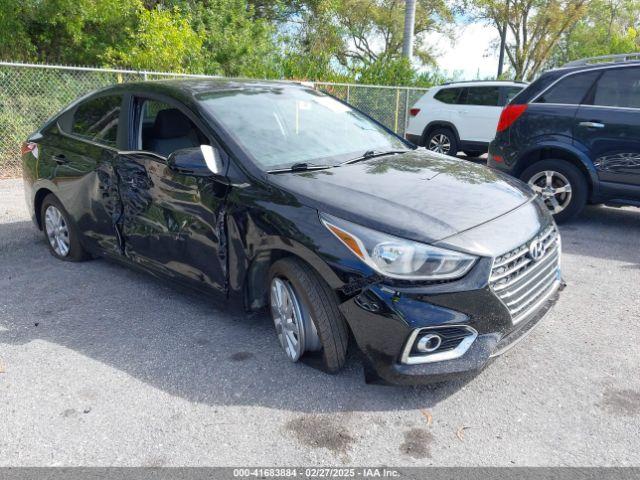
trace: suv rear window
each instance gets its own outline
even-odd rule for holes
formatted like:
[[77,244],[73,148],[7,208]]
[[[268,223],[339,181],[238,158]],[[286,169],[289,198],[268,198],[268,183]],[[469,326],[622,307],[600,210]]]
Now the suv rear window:
[[504,92],[504,98],[502,101],[502,105],[505,105],[509,103],[517,95],[523,90],[524,86],[520,87],[521,86],[515,87],[517,86],[512,86],[508,87],[504,87],[503,94]]
[[598,81],[594,97],[593,104],[601,106],[623,107],[640,108],[640,68],[624,68],[620,69],[614,69],[606,71]]
[[118,126],[122,100],[122,96],[118,95],[109,95],[91,99],[81,104],[77,107],[73,116],[71,131],[74,135],[99,143],[109,146],[115,147],[117,143]]
[[498,86],[488,86],[484,87],[471,87],[467,88],[466,101],[464,102],[466,105],[489,106],[499,106],[500,90]]
[[581,103],[600,72],[598,71],[587,72],[569,75],[559,81],[537,99],[535,103],[547,103],[577,105]]
[[437,92],[434,96],[435,99],[448,104],[456,104],[460,95],[462,88],[443,88]]

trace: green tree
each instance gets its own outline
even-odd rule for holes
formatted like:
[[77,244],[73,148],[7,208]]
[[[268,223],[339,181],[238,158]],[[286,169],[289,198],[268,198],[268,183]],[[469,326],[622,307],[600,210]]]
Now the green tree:
[[202,70],[202,60],[201,49],[203,44],[202,35],[191,27],[189,16],[176,7],[170,10],[157,7],[151,10],[147,10],[141,6],[136,26],[128,29],[129,38],[120,45],[108,48],[102,58],[107,65],[146,70],[184,72]]
[[[407,67],[399,59],[402,47],[404,19],[404,3],[396,0],[308,0],[302,4],[290,22],[291,28],[287,40],[287,55],[293,52],[307,59],[303,64],[303,71],[295,73],[311,78],[320,73],[334,72],[340,75],[353,78],[373,78],[396,77]],[[454,18],[446,0],[419,0],[417,5],[416,24],[414,42],[415,61],[417,65],[434,64],[434,55],[427,41],[427,34],[431,32],[447,32]],[[405,71],[402,77],[414,76]]]
[[32,43],[21,15],[22,11],[20,0],[0,0],[0,58],[6,60],[27,61],[35,59],[35,47]]
[[279,49],[275,40],[276,29],[268,19],[257,16],[252,5],[248,4],[247,0],[208,0],[197,5],[193,12],[196,27],[202,32],[204,72],[229,76],[241,76],[263,78],[269,78],[279,75],[278,67]]
[[[405,3],[394,0],[343,0],[334,4],[336,21],[346,40],[344,55],[357,63],[368,64],[375,62],[381,57],[400,55],[402,48],[404,23]],[[414,55],[421,64],[434,64],[434,56],[426,39],[426,34],[433,32],[445,32],[453,19],[451,12],[445,0],[418,0],[416,6],[416,17],[414,41]]]
[[549,63],[550,66],[557,66],[576,59],[610,54],[629,53],[640,51],[640,0],[591,0],[588,5],[585,16],[570,29],[558,44],[554,51]]
[[3,58],[53,63],[99,65],[101,56],[107,47],[123,41],[126,36],[126,28],[135,22],[140,0],[49,0],[45,1],[33,0],[2,0],[0,23],[0,50]]
[[499,33],[506,24],[507,36],[505,52],[514,76],[518,80],[533,78],[546,63],[565,33],[584,17],[588,0],[473,0],[471,3],[475,17],[483,19],[496,27]]

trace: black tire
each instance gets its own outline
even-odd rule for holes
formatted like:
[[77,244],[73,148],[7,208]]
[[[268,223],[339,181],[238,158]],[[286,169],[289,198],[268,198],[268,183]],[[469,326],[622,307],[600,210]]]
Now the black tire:
[[[40,216],[42,228],[46,243],[52,255],[61,260],[76,262],[86,260],[91,257],[83,248],[79,240],[77,229],[74,223],[70,220],[70,216],[61,203],[53,194],[49,194],[43,200],[41,205]],[[69,248],[67,255],[62,255],[54,249],[49,239],[49,234],[47,230],[46,213],[50,206],[54,207],[60,212],[65,223],[68,233],[68,242]]]
[[275,277],[284,278],[290,283],[298,299],[309,312],[320,339],[323,365],[325,371],[332,374],[338,371],[345,365],[349,334],[348,327],[338,307],[338,299],[336,294],[329,286],[310,266],[295,258],[284,258],[276,262],[271,266],[269,276],[269,286]]
[[444,135],[449,141],[450,146],[449,151],[445,154],[452,156],[456,156],[459,150],[459,146],[456,135],[451,129],[445,128],[438,128],[433,130],[425,137],[424,146],[429,150],[431,150],[430,145],[434,138],[440,135]]
[[523,171],[520,178],[527,183],[537,174],[544,171],[551,171],[560,173],[567,179],[571,187],[571,197],[569,202],[563,210],[558,213],[552,213],[557,223],[565,222],[577,216],[583,209],[587,201],[588,193],[588,184],[584,175],[577,167],[565,160],[557,159],[547,159],[535,163]]
[[479,157],[486,152],[481,151],[478,151],[464,150],[465,155],[470,158],[475,158]]

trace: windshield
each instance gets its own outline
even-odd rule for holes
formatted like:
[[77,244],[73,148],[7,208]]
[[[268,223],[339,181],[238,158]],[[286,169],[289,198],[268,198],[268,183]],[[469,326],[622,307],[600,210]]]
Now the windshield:
[[389,133],[365,116],[331,97],[315,90],[282,86],[239,89],[202,94],[198,98],[203,105],[253,158],[258,165],[266,171],[290,167],[296,164],[305,163],[309,165],[334,165],[369,151],[403,150],[409,148],[399,138]]

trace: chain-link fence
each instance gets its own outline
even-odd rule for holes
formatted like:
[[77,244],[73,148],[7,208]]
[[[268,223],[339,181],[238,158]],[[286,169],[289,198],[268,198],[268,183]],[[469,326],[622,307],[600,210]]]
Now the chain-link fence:
[[327,92],[363,111],[398,134],[403,136],[408,121],[409,109],[428,89],[421,88],[365,85],[337,83],[315,82],[316,88]]
[[[36,65],[0,62],[0,178],[20,175],[20,146],[26,138],[49,118],[77,97],[96,89],[116,83],[167,78],[207,77],[203,75],[191,75],[168,73],[42,65]],[[348,84],[316,83],[316,87],[332,94],[370,115],[403,136],[407,120],[408,109],[426,90],[401,87],[371,86]]]

